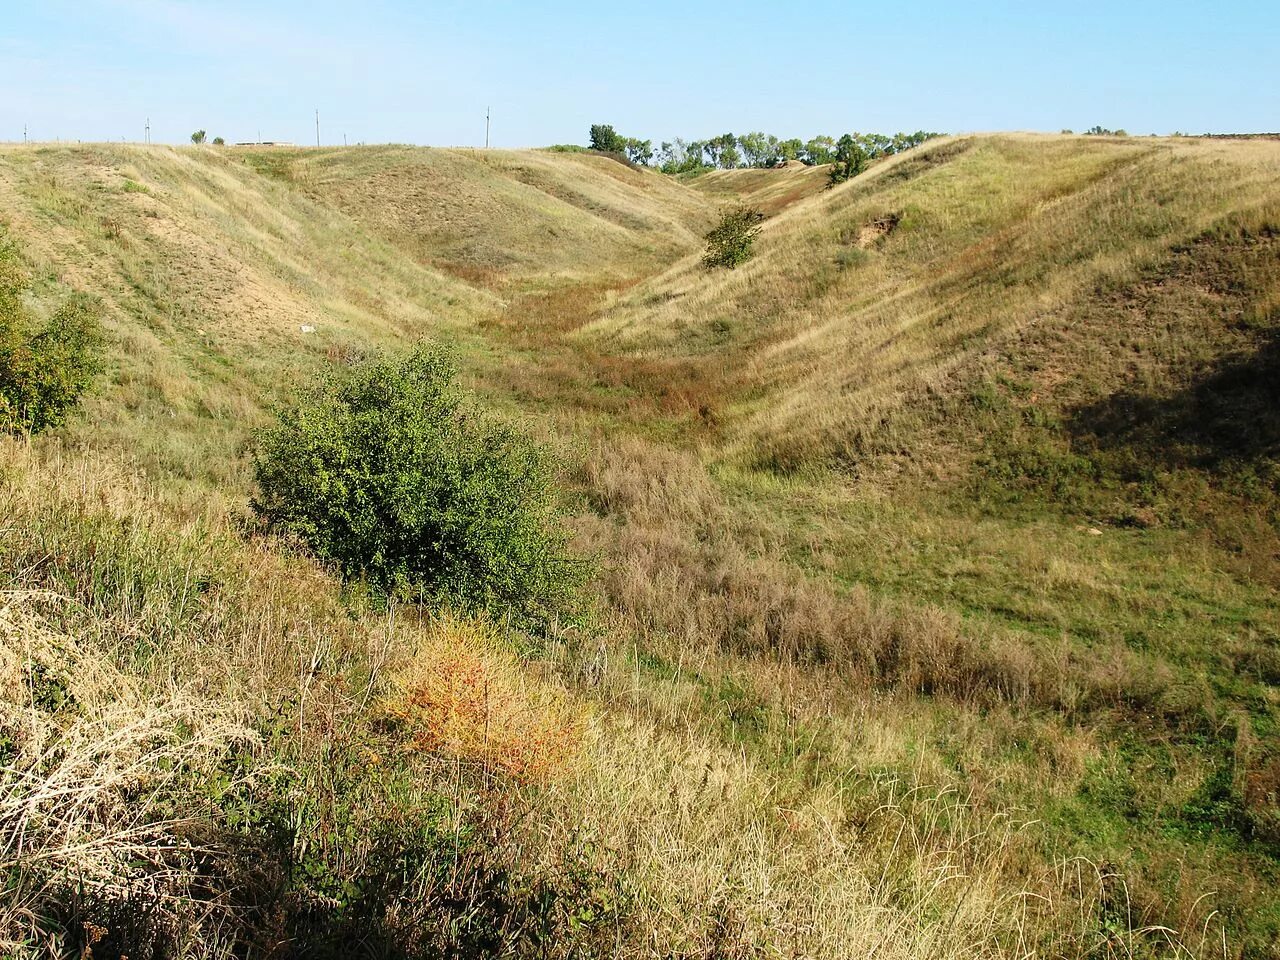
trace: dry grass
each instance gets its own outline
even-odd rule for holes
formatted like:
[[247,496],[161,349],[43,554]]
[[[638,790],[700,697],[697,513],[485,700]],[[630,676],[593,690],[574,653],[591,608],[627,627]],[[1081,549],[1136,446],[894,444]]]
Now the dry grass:
[[[1085,955],[1099,938],[1099,891],[1059,885],[1051,865],[1040,862],[1026,815],[996,799],[965,796],[942,765],[912,767],[902,750],[911,740],[913,697],[866,714],[856,725],[866,746],[837,747],[812,775],[771,765],[772,748],[749,751],[723,741],[707,709],[652,678],[639,682],[624,651],[596,660],[589,691],[600,707],[585,714],[554,683],[528,675],[489,627],[343,616],[334,606],[336,588],[301,565],[235,542],[211,516],[103,463],[43,458],[20,445],[7,445],[5,510],[26,528],[36,517],[52,562],[27,574],[29,582],[100,584],[81,595],[109,632],[110,646],[83,646],[48,675],[80,677],[69,691],[94,719],[61,727],[64,743],[82,744],[65,762],[93,762],[117,789],[132,784],[159,799],[166,777],[218,755],[237,726],[211,717],[273,717],[284,699],[288,764],[333,763],[348,750],[363,782],[396,768],[397,743],[430,762],[413,775],[467,805],[449,762],[510,775],[524,787],[500,794],[504,820],[493,856],[517,856],[536,875],[557,876],[567,862],[618,879],[626,888],[624,913],[608,913],[627,954],[711,957],[772,955],[829,956],[851,945],[893,956]],[[71,853],[50,842],[50,863],[87,849],[107,871],[113,842],[156,866],[149,888],[194,930],[209,927],[203,900],[182,900],[184,857],[220,857],[217,846],[191,847],[169,816],[146,822],[132,792],[129,806],[95,805],[97,814],[136,819],[82,822],[101,842],[97,848],[77,834]],[[648,519],[667,512],[690,521],[708,510],[715,491],[681,471],[679,458],[664,463],[641,488],[629,466],[601,485],[613,510]],[[776,677],[758,676],[771,704],[808,703],[812,723],[847,708],[850,686],[793,664]],[[66,635],[10,612],[18,634],[8,664],[38,660],[40,649],[72,650]],[[13,808],[19,830],[34,828],[33,810],[70,769],[59,762],[24,780],[35,788]],[[136,664],[133,639],[160,628],[172,639],[163,657],[122,676],[115,664]],[[361,704],[392,703],[400,731],[387,742],[369,739]],[[109,561],[115,587],[85,563],[102,556],[112,524],[127,516],[132,530]],[[450,901],[449,885],[401,912],[432,926]],[[1157,935],[1138,924],[1107,932],[1117,950],[1133,950]],[[333,843],[324,813],[307,843]],[[219,587],[179,600],[211,572]],[[735,668],[698,653],[709,676]],[[76,477],[50,501],[47,479]],[[11,529],[3,554],[24,568]],[[143,594],[123,588],[136,575],[150,586]],[[571,675],[587,664],[572,653],[564,665]],[[846,763],[863,772],[850,781],[835,771]],[[323,776],[313,786],[323,798],[335,787]],[[395,805],[382,816],[407,817],[412,807]],[[84,804],[86,793],[71,790],[68,802]],[[605,896],[575,888],[572,898]],[[359,668],[345,680],[343,662]],[[115,698],[96,709],[92,697]],[[899,772],[874,767],[888,759]]]
[[[0,198],[37,278],[37,302],[65,283],[101,294],[113,337],[112,376],[63,445],[5,443],[0,460],[0,587],[71,597],[58,615],[21,613],[19,632],[83,644],[83,682],[120,690],[71,743],[117,745],[108,762],[130,772],[204,740],[181,710],[211,704],[259,730],[294,799],[286,849],[253,848],[269,868],[297,853],[326,878],[401,892],[395,906],[361,919],[362,934],[445,953],[476,917],[493,918],[508,954],[693,957],[834,956],[1266,956],[1274,933],[1274,861],[1251,833],[1274,823],[1274,598],[1257,578],[1275,535],[1249,487],[1226,496],[1195,466],[1164,497],[1203,500],[1254,545],[1237,551],[1153,506],[1154,525],[1125,527],[993,498],[977,471],[986,446],[1041,439],[1064,410],[1127,385],[1154,387],[1255,348],[1273,324],[1277,291],[1273,248],[1252,242],[1275,222],[1276,145],[988,136],[933,144],[827,193],[809,170],[713,175],[687,185],[589,156],[382,149],[221,153],[105,147],[0,151]],[[236,516],[247,483],[237,445],[295,371],[426,333],[454,340],[472,381],[579,456],[580,544],[602,558],[600,634],[552,638],[542,651],[562,676],[512,654],[510,639],[491,626],[368,609],[308,562],[246,535]],[[703,219],[729,194],[773,206],[756,261],[711,275],[694,264]],[[157,807],[155,832],[135,837],[161,876],[175,832]],[[27,718],[30,685],[10,668],[6,705]],[[129,741],[137,716],[172,725],[172,736]],[[332,921],[332,890],[314,887],[305,908]],[[88,826],[113,837],[119,813]],[[1235,790],[1241,810],[1213,813]]]
[[[234,467],[238,445],[290,380],[352,347],[447,334],[499,305],[495,298],[414,260],[410,255],[376,238],[334,208],[319,205],[298,189],[266,179],[220,152],[102,146],[84,149],[43,147],[6,151],[0,164],[0,191],[8,227],[20,240],[41,288],[60,283],[101,297],[113,348],[109,385],[89,402],[95,444],[111,443],[146,466],[223,485],[243,484]],[[98,227],[104,218],[113,222],[112,237]]]
[[[712,354],[737,369],[724,405],[732,411],[729,454],[749,461],[794,465],[835,456],[858,460],[867,450],[894,449],[914,434],[913,410],[925,396],[952,391],[961,374],[1003,338],[1036,325],[1069,324],[1073,305],[1102,281],[1134,276],[1176,244],[1186,243],[1231,214],[1266,215],[1266,184],[1280,172],[1280,150],[1268,143],[1241,145],[1175,141],[1093,143],[1074,138],[1004,138],[935,143],[885,163],[839,189],[799,202],[766,223],[755,260],[740,269],[707,276],[692,256],[640,286],[586,331],[623,349],[674,358]],[[862,232],[887,217],[897,218],[896,229],[870,256],[857,247]]]
[[[1017,917],[999,907],[1003,859],[1013,849],[1007,820],[973,825],[962,802],[951,796],[889,789],[875,810],[856,812],[834,791],[794,797],[779,792],[772,776],[733,751],[715,748],[696,738],[661,734],[643,724],[612,724],[596,732],[601,767],[575,786],[588,813],[587,826],[642,876],[667,878],[653,888],[649,922],[655,930],[674,926],[674,945],[694,956],[829,956],[875,952],[894,957],[1004,956],[1000,939],[1017,928]],[[849,831],[849,817],[860,816],[856,832]]]
[[421,260],[493,287],[554,277],[561,279],[623,278],[645,272],[696,244],[695,230],[705,217],[705,205],[665,177],[650,171],[629,169],[606,158],[588,155],[529,152],[372,148],[357,151],[297,151],[273,157],[304,190],[349,215],[365,229]]
[[1150,910],[1132,904],[1122,879],[1087,861],[1056,858],[1047,865],[1035,848],[1035,826],[1024,811],[947,783],[949,775],[918,757],[901,767],[876,766],[867,755],[880,747],[901,764],[904,733],[920,722],[921,703],[884,704],[862,716],[864,743],[830,763],[851,766],[859,775],[807,780],[800,770],[812,761],[796,757],[793,769],[773,769],[755,752],[720,743],[700,730],[689,704],[651,677],[642,693],[634,677],[619,675],[601,682],[631,708],[625,720],[607,712],[592,725],[585,762],[572,780],[557,782],[546,797],[556,809],[576,811],[574,834],[608,850],[632,877],[648,878],[637,898],[638,923],[651,935],[656,955],[711,957],[884,955],[898,957],[1141,956],[1145,950],[1172,956],[1213,956],[1222,926],[1202,901],[1177,918],[1196,933],[1186,939],[1162,923],[1143,923]]
[[563,776],[577,756],[584,721],[563,691],[534,680],[504,647],[492,627],[446,621],[428,628],[409,664],[395,674],[383,709],[404,727],[405,749],[458,759],[524,782],[543,782]]
[[70,602],[53,594],[0,593],[0,734],[0,877],[4,880],[0,910],[0,949],[11,955],[39,951],[48,932],[43,920],[56,911],[71,911],[73,901],[107,904],[146,903],[153,924],[177,934],[207,922],[225,906],[205,901],[200,892],[200,862],[216,853],[194,846],[185,834],[191,824],[178,809],[186,778],[215,765],[229,750],[257,738],[244,724],[238,703],[213,701],[190,687],[155,689],[114,664],[115,653],[98,638],[80,638],[58,629],[57,618]]
[[772,216],[807,198],[817,195],[827,189],[830,166],[803,166],[758,170],[718,170],[700,174],[687,180],[690,187],[721,204],[736,202],[755,207]]
[[[647,440],[600,441],[584,459],[580,480],[595,516],[580,525],[585,542],[609,559],[601,578],[621,643],[593,663],[622,664],[605,696],[642,709],[679,731],[692,726],[745,745],[747,757],[776,758],[776,790],[794,776],[844,791],[886,766],[926,795],[941,782],[970,793],[974,818],[1023,815],[1017,807],[1058,809],[1089,793],[1101,769],[1123,778],[1128,761],[1103,762],[1091,732],[1114,721],[1172,731],[1227,721],[1200,676],[1180,665],[1212,661],[1222,650],[1200,650],[1184,630],[1165,629],[1150,651],[1135,651],[1126,638],[1169,610],[1171,594],[1205,605],[1201,617],[1218,616],[1215,605],[1258,603],[1265,596],[1252,588],[1237,596],[1205,545],[1183,551],[1175,564],[1080,530],[1078,549],[1053,529],[1003,528],[999,522],[913,516],[903,494],[893,511],[872,503],[850,513],[845,486],[797,478],[763,483],[756,475],[707,470],[699,455]],[[1214,909],[1263,910],[1265,881],[1230,879],[1232,868],[1147,835],[1130,840],[1146,861],[1084,869],[1069,894],[1047,875],[1018,872],[1048,853],[1055,860],[1079,849],[1052,827],[1048,850],[1005,854],[1006,881],[1017,874],[1046,912],[1000,942],[1045,938],[1028,953],[1054,950],[1072,956],[1105,925],[1102,950],[1140,950],[1129,934],[1177,953],[1214,954],[1222,933]],[[946,579],[965,569],[978,585],[996,581],[987,559],[1006,555],[1028,592],[1026,605],[1058,627],[1048,636],[921,602],[909,592],[890,602],[882,592],[829,576],[850,566],[883,574],[913,569],[900,554],[963,537],[955,563],[941,566],[935,596],[947,598]],[[1172,811],[1189,802],[1213,768],[1193,750],[1136,762],[1169,764],[1178,772],[1166,789],[1156,781],[1141,790],[1143,808]],[[816,566],[805,573],[778,557],[800,549]],[[1098,920],[1117,903],[1122,885],[1126,913]],[[1263,655],[1257,636],[1232,640]],[[1030,825],[1019,841],[1033,845],[1042,828]],[[1013,604],[1007,586],[985,603]],[[1093,629],[1088,647],[1066,631]],[[1046,717],[1045,726],[1031,734],[1027,716]],[[1265,775],[1264,761],[1240,767]],[[1077,895],[1092,904],[1082,911],[1070,902]],[[1129,569],[1130,580],[1116,581],[1116,569]]]
[[997,701],[1048,704],[1068,712],[1157,698],[1168,681],[1161,669],[1118,644],[1082,659],[1066,643],[1033,643],[1010,632],[976,629],[936,606],[885,602],[860,586],[843,590],[826,576],[807,574],[742,544],[769,534],[736,515],[693,456],[634,440],[598,448],[584,462],[584,480],[597,511],[616,523],[584,524],[584,534],[603,555],[624,558],[606,567],[602,585],[612,607],[623,619],[622,634],[642,639],[647,648],[670,660],[710,648],[748,658],[768,657],[785,664],[826,665],[853,684],[895,688],[915,695],[952,697],[975,704]]

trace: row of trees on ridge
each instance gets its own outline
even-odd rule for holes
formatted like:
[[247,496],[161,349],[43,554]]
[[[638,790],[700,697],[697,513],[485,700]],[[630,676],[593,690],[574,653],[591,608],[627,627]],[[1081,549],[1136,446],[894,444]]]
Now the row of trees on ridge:
[[675,174],[715,169],[770,168],[795,160],[811,165],[853,162],[860,156],[862,164],[912,148],[940,134],[923,131],[891,135],[872,133],[849,133],[837,139],[829,136],[817,136],[805,141],[798,138],[784,139],[762,132],[755,132],[739,135],[728,133],[702,140],[686,141],[680,138],[662,142],[655,151],[652,140],[642,140],[621,135],[610,124],[593,124],[590,129],[590,149],[624,157],[631,163],[648,166],[655,165],[665,173]]

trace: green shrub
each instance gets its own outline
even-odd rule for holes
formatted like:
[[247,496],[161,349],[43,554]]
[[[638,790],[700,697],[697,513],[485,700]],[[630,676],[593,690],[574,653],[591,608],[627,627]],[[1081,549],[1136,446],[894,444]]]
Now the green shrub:
[[734,268],[753,257],[753,244],[759,232],[759,225],[764,219],[764,214],[757,209],[744,206],[724,210],[718,224],[705,235],[706,245],[702,263],[709,268],[721,267]]
[[872,255],[868,250],[857,247],[846,247],[838,252],[835,258],[836,266],[841,270],[852,269],[865,265],[871,261]]
[[33,433],[62,423],[101,368],[102,339],[96,301],[84,296],[73,296],[60,305],[43,328],[38,328],[21,301],[28,284],[18,266],[16,248],[0,233],[0,427]]
[[454,364],[443,351],[424,345],[403,356],[372,355],[342,372],[318,378],[255,439],[254,464],[259,491],[252,506],[273,530],[300,538],[318,556],[336,565],[347,578],[363,579],[379,593],[417,601],[452,603],[461,607],[514,614],[523,625],[537,629],[569,608],[582,568],[565,554],[567,536],[559,522],[551,459],[525,436],[483,414],[454,384]]

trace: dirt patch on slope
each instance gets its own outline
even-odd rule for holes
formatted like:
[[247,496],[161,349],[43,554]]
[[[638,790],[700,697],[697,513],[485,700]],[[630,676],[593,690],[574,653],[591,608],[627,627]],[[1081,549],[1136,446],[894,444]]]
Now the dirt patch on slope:
[[854,246],[866,250],[877,244],[892,234],[901,222],[901,216],[896,213],[889,213],[875,219],[860,228],[854,240]]

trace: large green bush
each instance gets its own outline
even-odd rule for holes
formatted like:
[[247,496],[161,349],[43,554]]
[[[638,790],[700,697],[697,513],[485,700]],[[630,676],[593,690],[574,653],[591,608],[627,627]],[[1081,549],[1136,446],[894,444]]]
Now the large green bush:
[[0,428],[34,433],[63,422],[101,368],[102,339],[96,302],[85,296],[74,296],[62,303],[43,326],[39,326],[22,302],[28,283],[19,266],[16,247],[0,232]]
[[567,557],[565,532],[559,522],[552,464],[547,454],[522,434],[482,413],[455,384],[455,368],[445,352],[423,345],[406,355],[376,355],[312,382],[255,441],[254,459],[258,493],[252,506],[275,530],[301,538],[315,554],[386,595],[514,614],[526,626],[538,628],[566,611],[578,582],[580,565]]

